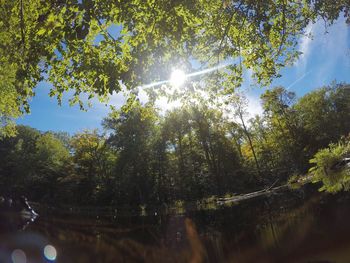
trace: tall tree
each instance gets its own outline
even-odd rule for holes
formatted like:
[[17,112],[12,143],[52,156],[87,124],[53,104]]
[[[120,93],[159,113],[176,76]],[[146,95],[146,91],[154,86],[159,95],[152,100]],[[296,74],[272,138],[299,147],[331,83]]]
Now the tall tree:
[[254,146],[252,137],[246,123],[247,109],[248,103],[246,97],[242,94],[239,94],[235,95],[229,96],[229,100],[228,103],[232,104],[233,110],[233,114],[240,122],[242,126],[243,130],[244,133],[246,137],[251,151],[254,159],[254,161],[258,175],[258,177],[254,178],[258,181],[261,181],[263,177],[259,161],[258,160],[255,146]]
[[[73,151],[73,164],[74,162],[76,172],[79,176],[79,181],[75,182],[78,187],[80,202],[96,202],[106,194],[105,191],[111,190],[108,188],[112,181],[111,179],[112,169],[115,159],[114,155],[109,146],[107,145],[106,140],[103,135],[98,134],[97,130],[86,130],[82,132],[74,135],[71,140],[71,144]],[[108,202],[112,200],[104,200]],[[108,197],[112,198],[112,195]]]
[[29,177],[33,193],[31,197],[36,200],[40,200],[47,199],[45,203],[52,203],[56,201],[59,195],[59,186],[60,180],[66,176],[66,166],[70,159],[70,155],[69,151],[61,141],[55,137],[52,133],[49,132],[42,135],[36,140],[35,147],[34,159],[32,164],[35,168],[35,173]]
[[104,119],[103,124],[105,128],[111,132],[107,142],[114,150],[118,156],[115,164],[116,192],[116,196],[118,200],[128,199],[132,205],[143,204],[149,202],[153,195],[154,181],[150,174],[150,159],[152,155],[151,148],[152,139],[155,134],[155,122],[157,118],[153,108],[149,106],[142,106],[137,100],[128,112],[116,111],[111,112],[108,117]]

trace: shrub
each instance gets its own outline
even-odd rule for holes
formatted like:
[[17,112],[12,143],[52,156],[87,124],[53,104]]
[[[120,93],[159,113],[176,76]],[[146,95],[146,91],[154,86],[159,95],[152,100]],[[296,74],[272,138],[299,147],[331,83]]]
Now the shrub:
[[350,169],[349,164],[343,163],[340,162],[345,158],[350,156],[350,142],[349,137],[346,139],[342,139],[339,143],[335,144],[330,144],[328,148],[319,150],[315,155],[309,162],[316,165],[310,169],[309,172],[312,177],[312,182],[322,182],[323,186],[318,190],[334,193],[338,192],[342,190],[348,191],[350,188]]

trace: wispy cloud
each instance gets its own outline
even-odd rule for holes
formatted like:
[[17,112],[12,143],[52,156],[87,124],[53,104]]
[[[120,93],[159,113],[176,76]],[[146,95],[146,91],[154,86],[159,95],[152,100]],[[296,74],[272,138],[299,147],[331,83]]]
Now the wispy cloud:
[[321,57],[323,58],[322,64],[317,66],[319,69],[324,68],[328,68],[341,60],[347,59],[344,53],[349,47],[349,32],[350,30],[343,17],[341,17],[332,25],[328,27],[325,27],[324,22],[320,20],[313,24],[308,25],[305,30],[305,35],[300,40],[299,51],[302,53],[295,65],[299,68],[300,75],[304,73],[312,61]]
[[312,72],[311,71],[310,69],[309,71],[305,73],[301,76],[298,78],[288,86],[287,87],[286,89],[288,90],[290,89],[296,84],[303,79]]
[[345,19],[341,17],[335,24],[330,27],[328,31],[329,33],[321,35],[317,40],[320,44],[314,48],[315,55],[322,56],[323,59],[317,75],[317,79],[326,82],[332,81],[334,77],[332,75],[336,74],[336,71],[347,65],[349,57],[346,56],[346,51],[350,46],[350,27],[345,23]]

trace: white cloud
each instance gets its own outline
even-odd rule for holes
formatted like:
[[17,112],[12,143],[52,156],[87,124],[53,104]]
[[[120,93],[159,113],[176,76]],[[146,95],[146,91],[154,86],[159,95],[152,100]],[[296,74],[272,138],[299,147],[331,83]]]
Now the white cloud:
[[110,99],[108,103],[108,105],[111,105],[117,108],[119,108],[124,105],[125,101],[125,97],[122,92],[116,93],[117,92],[113,92],[113,93],[110,97]]
[[247,112],[248,110],[249,118],[255,117],[253,116],[257,115],[262,115],[263,111],[262,105],[261,104],[260,99],[254,96],[248,95],[247,97],[248,103]]
[[300,66],[301,65],[304,67],[306,67],[308,57],[310,53],[310,50],[312,41],[313,31],[318,27],[316,22],[316,24],[314,24],[310,23],[305,29],[305,34],[301,37],[298,51],[302,53],[299,58],[296,62],[296,66]]

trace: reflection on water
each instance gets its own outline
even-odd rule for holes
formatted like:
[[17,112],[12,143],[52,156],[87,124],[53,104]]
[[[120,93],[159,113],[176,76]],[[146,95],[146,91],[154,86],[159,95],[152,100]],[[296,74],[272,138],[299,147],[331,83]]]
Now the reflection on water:
[[191,211],[184,214],[174,214],[146,216],[90,217],[76,215],[62,216],[43,214],[29,224],[25,221],[25,229],[19,220],[1,215],[0,254],[0,262],[134,262],[304,262],[338,262],[350,262],[350,215],[349,196],[344,194],[332,196],[314,193],[302,199],[291,192],[286,194],[252,200],[227,208],[222,208],[217,210]]

